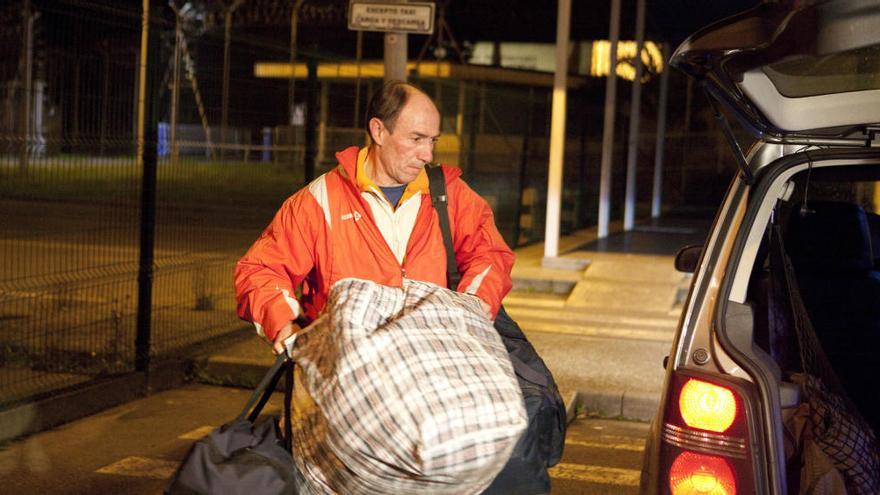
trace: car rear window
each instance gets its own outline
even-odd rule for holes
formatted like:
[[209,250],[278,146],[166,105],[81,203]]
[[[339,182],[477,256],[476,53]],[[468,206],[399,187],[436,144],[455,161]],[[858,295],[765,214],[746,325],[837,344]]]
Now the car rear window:
[[794,98],[859,91],[880,89],[880,45],[873,45],[824,56],[800,55],[766,66],[762,69],[783,96]]

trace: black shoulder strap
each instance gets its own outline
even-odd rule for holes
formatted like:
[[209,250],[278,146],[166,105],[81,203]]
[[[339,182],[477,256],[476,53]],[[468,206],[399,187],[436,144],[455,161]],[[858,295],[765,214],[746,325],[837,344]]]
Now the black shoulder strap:
[[430,192],[433,206],[437,212],[446,252],[447,264],[446,270],[447,272],[447,280],[448,288],[455,291],[461,278],[457,265],[449,220],[449,216],[447,207],[448,199],[446,192],[445,178],[443,174],[442,167],[438,164],[428,164],[426,170],[428,175]]

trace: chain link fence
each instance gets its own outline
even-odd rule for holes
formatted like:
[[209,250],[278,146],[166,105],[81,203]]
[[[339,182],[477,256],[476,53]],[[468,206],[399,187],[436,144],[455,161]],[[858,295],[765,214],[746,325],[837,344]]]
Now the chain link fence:
[[[157,154],[155,202],[144,196],[145,173],[137,157],[141,5],[103,1],[17,0],[0,6],[0,379],[0,409],[104,377],[134,371],[140,351],[155,359],[188,351],[192,346],[246,327],[235,317],[232,268],[287,196],[335,165],[335,151],[366,143],[362,117],[368,95],[381,84],[381,77],[296,77],[292,101],[290,78],[256,76],[257,63],[290,61],[289,26],[264,30],[252,26],[225,28],[223,12],[211,14],[209,23],[201,12],[160,4],[150,28],[158,41],[152,45],[146,74],[158,82],[146,101],[154,103],[153,145]],[[551,100],[550,86],[414,76],[411,80],[435,98],[442,113],[442,136],[435,159],[460,166],[468,183],[492,205],[500,231],[511,246],[543,240]],[[603,79],[586,79],[569,93],[562,233],[593,225],[597,219]],[[689,165],[696,161],[720,172],[731,160],[718,157],[712,128],[702,137],[676,132],[672,122],[665,182],[667,206],[691,203],[705,174]],[[640,148],[639,203],[642,218],[649,209],[653,156],[656,103],[648,96]],[[612,197],[623,198],[625,147],[623,101],[619,115]],[[304,65],[350,63],[313,48],[296,59]],[[149,328],[138,328],[139,290],[151,290]],[[142,239],[152,234],[152,272],[142,270]],[[314,5],[314,22],[335,22],[333,17]],[[155,225],[144,225],[143,208],[155,208]],[[137,349],[138,333],[148,335],[149,349]],[[656,79],[646,85],[646,94],[656,94]],[[620,216],[622,205],[615,203],[612,215]]]

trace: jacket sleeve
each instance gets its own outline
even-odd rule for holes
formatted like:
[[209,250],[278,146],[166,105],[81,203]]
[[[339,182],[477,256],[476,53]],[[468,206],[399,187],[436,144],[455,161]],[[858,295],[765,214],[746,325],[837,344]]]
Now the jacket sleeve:
[[272,341],[283,326],[296,318],[303,312],[295,296],[295,290],[310,272],[315,264],[314,248],[316,235],[314,212],[309,211],[314,201],[307,190],[302,190],[287,200],[278,211],[270,224],[242,258],[236,263],[234,280],[238,317],[254,323],[257,333]]
[[462,277],[457,288],[459,292],[475,295],[490,305],[493,320],[499,310],[502,300],[512,287],[510,273],[514,260],[514,255],[501,236],[496,227],[493,213],[487,202],[461,180],[455,179],[446,185],[449,191],[453,236],[456,254],[456,260]]

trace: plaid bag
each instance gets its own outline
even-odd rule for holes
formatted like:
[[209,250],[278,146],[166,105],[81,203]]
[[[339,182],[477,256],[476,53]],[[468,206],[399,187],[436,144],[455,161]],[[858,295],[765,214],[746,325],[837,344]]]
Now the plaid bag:
[[478,299],[427,283],[405,280],[402,290],[356,279],[342,279],[332,287],[326,310],[298,340],[292,356],[301,368],[304,384],[315,406],[294,413],[295,460],[315,493],[376,494],[434,493],[459,495],[483,491],[503,467],[527,423],[522,396],[504,345],[489,321],[484,318]]

